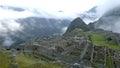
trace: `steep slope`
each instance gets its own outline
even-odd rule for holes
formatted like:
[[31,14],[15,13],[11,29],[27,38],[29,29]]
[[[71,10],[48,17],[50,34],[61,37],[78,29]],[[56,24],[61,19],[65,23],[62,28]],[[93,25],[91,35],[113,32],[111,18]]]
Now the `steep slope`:
[[66,34],[72,31],[77,28],[80,29],[82,29],[84,31],[88,31],[89,30],[88,26],[84,23],[82,19],[78,17],[79,18],[77,18],[71,22],[71,23],[68,27],[65,34]]
[[104,14],[97,22],[96,20],[95,26],[96,28],[100,28],[106,30],[112,31],[115,32],[120,33],[120,29],[119,31],[120,27],[119,25],[120,25],[119,21],[120,23],[120,6],[117,7],[116,7],[112,9],[111,9]]
[[[37,15],[40,14],[40,17],[36,17],[32,16],[26,18],[25,16],[24,18],[24,14],[22,19],[21,16],[21,15],[18,14],[18,16],[20,16],[20,19],[19,19],[15,20],[11,18],[12,16],[9,18],[11,19],[8,18],[4,20],[0,20],[1,22],[0,24],[3,29],[1,29],[0,34],[0,42],[4,42],[6,41],[6,37],[9,37],[11,42],[13,42],[12,46],[13,45],[16,45],[34,38],[43,36],[63,34],[70,23],[70,20],[66,19],[62,19],[50,18],[46,18],[46,15],[50,15],[46,13],[42,13],[42,9],[41,12],[37,12],[38,11],[34,9],[33,11],[26,8],[16,7],[12,6],[8,6],[0,5],[0,8],[5,10],[6,11],[10,11],[18,13],[29,11],[30,11],[30,15],[32,12],[36,14],[37,13]],[[93,7],[90,11],[86,12],[84,16],[84,14],[79,17],[82,17],[82,19],[86,19],[86,17],[90,18],[91,19],[95,19],[92,17],[96,17],[93,15],[91,15],[91,13],[95,13],[96,11],[96,7]],[[82,27],[86,26],[86,25],[82,23],[80,27],[84,26]],[[83,22],[81,21],[79,20],[79,22]],[[9,45],[11,45],[10,42]],[[16,17],[14,18],[16,19]],[[29,13],[28,14],[29,16]],[[13,15],[14,17],[14,14]],[[13,26],[14,25],[16,26]]]
[[34,17],[31,17],[23,19],[18,19],[17,22],[18,22],[22,25],[20,26],[23,26],[24,30],[23,28],[23,32],[26,32],[27,30],[28,34],[31,34],[31,36],[34,35],[36,36],[37,34],[41,36],[50,35],[57,34],[61,34],[62,33],[62,29],[65,27],[67,27],[70,21],[66,19],[64,20],[55,19],[49,18],[44,18]]
[[19,22],[23,28],[23,30],[19,32],[19,30],[17,34],[16,33],[16,37],[17,37],[21,39],[26,40],[35,38],[40,37],[54,35],[59,35],[63,33],[64,33],[64,27],[65,29],[68,25],[70,21],[69,20],[65,20],[53,19],[52,18],[50,19],[44,18],[34,17],[31,17],[23,19],[18,19],[17,22]]
[[[63,29],[66,28],[68,25],[71,22],[68,20],[67,19],[60,20],[60,19],[53,19],[53,18],[28,17],[28,18],[22,18],[12,22],[10,22],[10,23],[13,23],[12,25],[17,24],[20,26],[20,28],[16,28],[16,29],[15,28],[14,29],[13,28],[12,29],[10,29],[11,26],[9,26],[6,24],[3,23],[3,24],[5,27],[4,27],[7,31],[4,31],[0,33],[0,36],[1,38],[0,38],[0,42],[5,42],[7,39],[6,38],[9,37],[10,39],[13,43],[12,45],[16,45],[21,43],[30,40],[30,39],[33,39],[38,37],[49,36],[49,35],[60,35],[63,34],[65,30]],[[16,30],[16,31],[12,31],[12,30]],[[14,26],[14,27],[17,27],[17,26]],[[9,45],[11,45],[10,42]],[[14,24],[13,22],[15,22]],[[17,31],[16,29],[18,29]],[[7,23],[6,21],[5,21]],[[9,20],[8,20],[9,21]],[[8,23],[9,23],[9,22]]]
[[[119,58],[120,56],[117,54],[120,54],[120,49],[119,44],[114,36],[119,34],[112,33],[108,31],[101,30],[87,31],[81,28],[81,24],[75,22],[77,21],[75,20],[79,21],[83,21],[80,18],[77,18],[73,21],[72,21],[70,27],[67,29],[70,29],[67,34],[64,34],[64,36],[52,36],[40,38],[37,38],[35,39],[22,44],[16,47],[15,47],[17,51],[29,53],[35,55],[39,58],[41,58],[45,61],[49,62],[50,63],[54,63],[52,62],[58,63],[58,62],[63,65],[64,65],[65,68],[76,68],[74,67],[82,68],[80,67],[85,68],[89,67],[94,68],[118,68],[120,67],[119,64],[120,63]],[[87,27],[85,24],[85,27]],[[79,26],[76,26],[77,25]]]
[[97,8],[99,7],[96,6],[87,11],[82,13],[83,14],[80,14],[81,19],[83,19],[83,20],[86,24],[90,24],[88,23],[96,21],[99,17],[97,13]]

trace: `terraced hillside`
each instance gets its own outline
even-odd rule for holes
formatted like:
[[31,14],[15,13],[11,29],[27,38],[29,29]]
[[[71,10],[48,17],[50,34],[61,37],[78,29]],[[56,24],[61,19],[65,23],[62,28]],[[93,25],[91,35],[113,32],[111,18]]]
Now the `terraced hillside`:
[[[120,48],[119,44],[120,40],[120,34],[114,33],[109,31],[105,31],[100,29],[92,29],[92,31],[87,24],[86,26],[85,23],[79,18],[77,18],[75,22],[73,20],[72,24],[70,24],[71,27],[68,27],[69,32],[68,30],[63,36],[50,36],[41,38],[37,38],[19,45],[10,50],[0,49],[0,60],[3,62],[0,62],[1,68],[9,68],[7,67],[14,68],[120,68]],[[85,24],[81,29],[82,24]],[[70,28],[72,27],[73,24],[74,28]],[[89,30],[85,30],[83,29],[88,29],[89,28]],[[80,25],[79,26],[76,27],[76,25]],[[79,23],[83,22],[80,24]]]
[[[105,33],[100,33],[89,31],[85,32],[80,29],[76,29],[66,36],[54,36],[56,37],[49,36],[51,37],[38,38],[29,42],[24,43],[17,47],[16,48],[16,49],[20,49],[20,53],[21,51],[25,52],[29,52],[31,54],[35,55],[43,60],[51,63],[52,62],[58,63],[58,62],[64,66],[64,68],[68,68],[74,66],[75,63],[77,63],[81,66],[85,68],[89,67],[98,68],[119,68],[119,62],[120,64],[119,57],[120,47],[118,43],[116,38],[112,36],[111,35],[109,32],[105,31],[103,32]],[[112,34],[113,36],[114,34],[114,33]]]
[[42,57],[35,55],[31,53],[25,52],[18,53],[17,56],[11,55],[9,51],[0,51],[0,62],[1,60],[0,64],[0,68],[63,68],[63,66],[61,64],[57,63],[49,63],[46,58],[45,60],[44,57]]

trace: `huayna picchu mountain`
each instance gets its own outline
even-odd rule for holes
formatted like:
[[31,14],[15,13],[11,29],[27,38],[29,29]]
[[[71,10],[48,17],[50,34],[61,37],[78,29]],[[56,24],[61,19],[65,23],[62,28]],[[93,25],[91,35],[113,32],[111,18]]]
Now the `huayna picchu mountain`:
[[[8,60],[12,62],[9,62],[5,61],[2,66],[2,68],[7,68],[7,67],[12,66],[12,68],[120,68],[120,54],[120,48],[119,43],[120,41],[114,36],[120,36],[120,34],[114,33],[107,31],[101,30],[103,29],[98,29],[90,30],[89,25],[86,25],[80,18],[76,18],[76,19],[72,21],[68,28],[66,32],[63,36],[50,36],[46,37],[38,38],[32,40],[21,44],[13,48],[12,50],[8,51],[2,48],[0,50],[0,58],[2,53],[3,54],[2,56],[2,60],[6,59],[6,57],[3,57],[3,55],[7,57],[11,56],[11,59]],[[4,54],[4,53],[8,53],[5,55]],[[8,66],[6,67],[4,66]],[[12,61],[13,60],[15,61]]]
[[83,31],[88,31],[89,29],[87,25],[88,24],[84,24],[86,23],[79,17],[77,18],[71,22],[67,29],[65,34],[66,34],[72,31],[77,28],[80,29],[85,30]]

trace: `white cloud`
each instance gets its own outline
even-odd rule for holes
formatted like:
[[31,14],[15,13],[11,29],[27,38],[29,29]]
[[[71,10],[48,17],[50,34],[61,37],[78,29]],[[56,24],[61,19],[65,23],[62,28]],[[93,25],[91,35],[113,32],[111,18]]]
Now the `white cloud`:
[[24,8],[26,10],[21,12],[20,12],[7,9],[0,8],[0,32],[6,33],[7,32],[11,31],[13,32],[17,30],[22,29],[22,26],[18,23],[13,20],[20,18],[24,18],[32,16],[46,17],[50,18],[50,17],[54,18],[52,17],[57,18],[69,18],[67,17],[72,18],[70,17],[74,18],[78,16],[78,14],[91,8],[97,4],[98,2],[98,0],[0,0],[0,5],[7,6],[11,6]]
[[115,7],[120,5],[120,0],[100,0],[99,2],[97,11],[100,16],[102,15],[107,11]]
[[[72,16],[77,16],[75,15],[81,12],[85,11],[91,8],[97,4],[98,2],[98,0],[1,0],[0,3],[2,5],[6,5],[17,6],[29,8],[34,8],[40,11],[43,10],[53,15],[58,16],[64,17],[65,16],[69,16],[67,17]],[[64,12],[59,12],[59,11],[63,11]]]
[[[101,24],[99,27],[99,28],[103,28],[102,29],[111,31],[115,32],[120,33],[120,29],[119,31],[120,27],[120,17],[118,16],[115,16],[113,13],[110,17],[108,14],[108,16],[103,18],[103,16],[101,20],[103,21],[101,22],[106,24]],[[101,16],[105,13],[107,12],[109,14],[107,11],[109,11],[114,8],[117,7],[119,7],[120,5],[120,0],[101,0],[98,6],[98,14]],[[120,10],[119,8],[116,10]],[[119,15],[119,13],[115,13],[118,14]],[[114,12],[113,10],[112,12]]]
[[63,27],[65,28],[62,28],[61,32],[64,33],[66,32],[64,31],[66,31],[68,27]]
[[19,31],[23,29],[21,25],[13,20],[1,20],[0,23],[0,32],[4,34],[12,32]]
[[[9,35],[10,33],[14,34],[14,32],[20,30],[24,29],[25,28],[21,26],[21,24],[16,22],[15,20],[19,18],[24,18],[32,16],[46,17],[51,18],[49,17],[60,18],[77,17],[78,15],[78,14],[91,8],[97,4],[98,0],[0,0],[0,5],[7,6],[20,7],[25,9],[25,11],[20,12],[6,9],[0,8],[0,36],[4,36],[5,38],[3,44],[3,45],[8,46],[9,46],[14,43]],[[68,28],[66,27],[62,29],[62,32],[66,32],[64,31]]]
[[7,47],[12,46],[10,45],[14,43],[14,42],[10,37],[6,36],[4,40],[3,45]]
[[32,16],[34,16],[34,14],[29,11],[17,12],[18,11],[7,10],[0,8],[0,12],[1,16],[0,14],[0,20],[3,19],[15,19],[27,17]]

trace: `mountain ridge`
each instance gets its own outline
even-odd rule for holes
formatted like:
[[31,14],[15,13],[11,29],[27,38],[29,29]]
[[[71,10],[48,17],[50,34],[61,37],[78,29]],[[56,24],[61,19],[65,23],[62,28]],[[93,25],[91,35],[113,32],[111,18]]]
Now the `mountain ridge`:
[[100,19],[95,22],[95,28],[98,29],[96,28],[100,29],[98,28],[102,29],[114,32],[119,33],[120,33],[120,31],[118,30],[120,26],[119,25],[119,20],[120,22],[119,18],[120,20],[120,15],[119,10],[120,12],[120,6],[116,6],[118,7],[115,7],[112,9],[108,11],[104,14],[103,15]]
[[[119,54],[120,48],[117,42],[117,39],[113,36],[111,36],[116,34],[111,32],[98,29],[97,30],[93,30],[85,31],[82,29],[81,30],[81,26],[74,26],[75,25],[79,25],[77,24],[81,22],[78,22],[78,20],[82,21],[81,20],[80,18],[77,18],[70,23],[74,23],[73,27],[77,27],[73,29],[69,31],[66,35],[60,36],[52,36],[40,38],[37,38],[31,41],[27,42],[15,47],[18,50],[28,52],[32,53],[39,56],[44,56],[44,58],[49,60],[49,62],[57,62],[59,60],[60,63],[66,68],[77,68],[75,67],[82,68],[80,67],[85,68],[90,67],[97,68],[99,67],[104,68],[108,67],[108,68],[112,66],[115,67],[115,66],[120,67],[119,64],[120,61],[118,61],[119,57],[117,54]],[[67,28],[69,29],[69,28],[71,29],[71,27]],[[113,65],[109,65],[109,63],[111,64]],[[106,56],[107,58],[107,59],[105,58]],[[115,64],[112,63],[116,62],[115,63]],[[75,22],[77,21],[78,23]],[[114,58],[112,57],[115,56]],[[84,23],[83,21],[82,23]],[[88,26],[87,24],[86,26]]]

